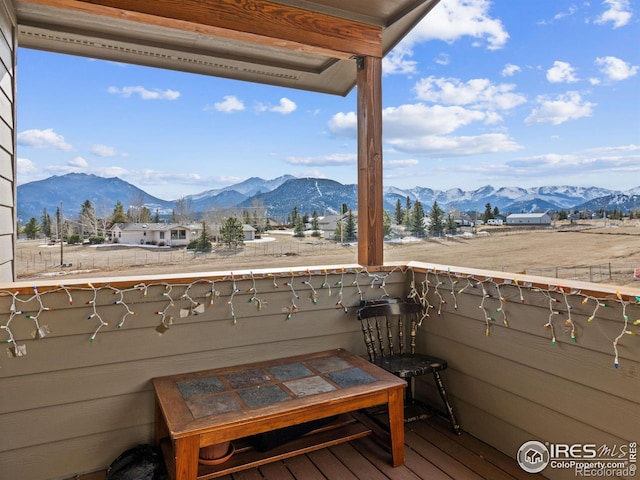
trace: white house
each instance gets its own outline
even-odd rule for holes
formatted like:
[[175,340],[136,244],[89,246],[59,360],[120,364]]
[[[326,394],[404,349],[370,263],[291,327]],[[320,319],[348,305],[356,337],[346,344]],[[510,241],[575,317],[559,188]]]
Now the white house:
[[507,225],[527,225],[546,226],[551,225],[551,216],[546,212],[544,213],[531,213],[511,214],[506,217]]
[[110,241],[114,243],[146,245],[171,246],[185,246],[191,241],[199,237],[202,231],[202,224],[150,223],[118,223],[113,225],[108,234]]

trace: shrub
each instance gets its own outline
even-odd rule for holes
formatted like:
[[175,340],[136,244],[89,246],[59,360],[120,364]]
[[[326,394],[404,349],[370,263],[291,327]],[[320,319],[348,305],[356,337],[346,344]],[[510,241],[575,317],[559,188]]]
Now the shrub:
[[92,236],[88,238],[88,240],[89,244],[94,245],[98,244],[102,244],[105,242],[105,238],[102,236]]
[[82,239],[81,235],[77,234],[72,234],[67,236],[67,242],[69,245],[73,245],[82,243]]

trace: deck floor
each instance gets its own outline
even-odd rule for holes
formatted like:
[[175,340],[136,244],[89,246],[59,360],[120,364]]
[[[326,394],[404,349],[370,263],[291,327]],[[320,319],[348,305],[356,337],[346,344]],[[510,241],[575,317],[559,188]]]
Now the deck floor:
[[[514,460],[465,432],[458,436],[452,433],[447,422],[435,414],[428,419],[407,423],[405,429],[405,465],[395,468],[390,465],[391,455],[370,436],[273,463],[221,477],[224,480],[381,480],[452,480],[529,480],[545,478],[540,475],[532,475],[523,471]],[[101,472],[74,478],[80,480],[105,480],[105,472]]]

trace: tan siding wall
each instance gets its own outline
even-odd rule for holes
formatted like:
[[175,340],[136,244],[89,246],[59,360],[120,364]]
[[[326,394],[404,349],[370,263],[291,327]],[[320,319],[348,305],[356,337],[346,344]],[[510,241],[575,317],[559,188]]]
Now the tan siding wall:
[[[183,295],[185,287],[176,287],[170,291],[162,286],[149,287],[146,297],[141,289],[125,293],[126,302],[137,315],[128,317],[120,330],[116,327],[127,310],[121,305],[113,305],[120,297],[108,289],[100,289],[97,297],[98,313],[111,324],[100,331],[93,342],[88,341],[100,322],[91,318],[93,292],[86,282],[70,286],[73,302],[71,306],[66,292],[43,293],[40,298],[51,309],[37,316],[41,325],[47,325],[51,332],[43,339],[31,340],[36,323],[23,315],[15,316],[10,325],[11,331],[28,350],[23,358],[8,358],[3,349],[0,366],[0,470],[2,477],[35,480],[66,478],[78,473],[104,469],[122,451],[139,443],[151,443],[153,436],[153,393],[150,381],[153,377],[341,347],[363,354],[364,346],[353,308],[347,314],[336,306],[342,274],[334,273],[327,278],[331,289],[319,287],[325,280],[324,274],[312,275],[311,282],[318,294],[318,304],[312,303],[308,275],[303,273],[294,278],[293,285],[299,297],[295,302],[299,309],[288,321],[286,309],[293,301],[289,273],[256,280],[257,296],[267,304],[259,311],[250,291],[253,285],[251,278],[237,279],[237,292],[233,301],[236,319],[234,324],[228,302],[233,289],[231,281],[216,281],[215,286],[220,295],[202,314],[180,318],[180,309],[192,305]],[[345,275],[343,298],[346,306],[358,305],[360,290],[368,298],[378,298],[384,291],[370,288],[372,278],[350,272]],[[175,306],[167,310],[176,323],[161,336],[155,329],[162,320],[156,313],[168,305],[167,291],[173,297]],[[386,291],[393,295],[403,295],[405,275],[397,271],[386,280]],[[6,325],[12,297],[0,297],[0,325]],[[201,302],[210,286],[198,283],[188,292]],[[39,308],[37,298],[16,307],[33,316]],[[22,300],[34,294],[31,285],[21,284]],[[7,335],[0,330],[0,339],[5,340]],[[353,284],[357,277],[363,286]]]
[[[52,331],[44,339],[31,339],[36,323],[25,314],[35,315],[40,308],[31,283],[0,285],[0,325],[7,325],[12,298],[5,293],[20,290],[18,308],[26,313],[12,318],[10,330],[27,351],[25,358],[0,357],[0,469],[7,478],[39,480],[56,479],[105,468],[120,452],[136,444],[153,441],[153,394],[150,381],[153,377],[341,347],[364,355],[364,345],[353,307],[347,314],[337,306],[340,279],[344,279],[343,304],[355,307],[361,298],[409,295],[412,281],[420,291],[426,274],[418,263],[405,273],[394,269],[381,290],[383,273],[374,276],[348,269],[344,275],[334,270],[328,277],[329,288],[320,288],[326,277],[318,270],[310,277],[301,269],[292,280],[298,299],[289,288],[290,271],[256,275],[257,297],[266,303],[261,311],[256,308],[250,275],[235,273],[237,292],[232,299],[237,321],[232,322],[230,301],[234,283],[228,277],[214,282],[218,293],[213,306],[207,304],[210,285],[196,282],[188,292],[197,301],[206,301],[205,313],[180,318],[180,311],[192,305],[183,295],[190,279],[115,279],[108,284],[95,284],[97,312],[108,323],[91,343],[89,339],[100,323],[92,314],[93,288],[80,280],[68,285],[74,303],[56,284],[38,284],[44,309],[37,318]],[[599,310],[593,323],[585,320],[593,312],[595,299],[581,305],[581,296],[568,296],[578,333],[576,343],[571,343],[563,325],[567,314],[552,316],[559,343],[552,347],[549,330],[542,327],[549,319],[548,299],[535,290],[523,288],[524,304],[514,286],[501,286],[510,327],[504,328],[495,289],[487,283],[486,311],[496,319],[486,337],[481,288],[468,288],[454,297],[446,268],[436,280],[429,269],[429,302],[434,306],[419,332],[419,349],[445,357],[451,366],[443,375],[463,429],[512,456],[526,440],[566,443],[618,444],[634,440],[639,430],[640,352],[638,337],[626,336],[620,341],[620,368],[613,368],[612,340],[621,332],[622,306],[614,299]],[[116,328],[127,309],[118,303],[120,290],[144,283],[150,288],[125,290],[125,300],[136,316],[127,316],[122,329]],[[440,401],[430,381],[419,382],[418,394],[439,407]],[[166,310],[176,321],[162,336],[155,329],[172,298],[175,306]],[[565,471],[544,471],[553,479],[575,478]],[[627,308],[631,319],[640,318],[640,309],[636,303]],[[300,310],[287,320],[287,309],[294,299]],[[318,293],[318,304],[313,304],[308,279]],[[7,340],[7,331],[2,329],[0,340]],[[454,293],[465,284],[455,283]],[[554,309],[566,309],[561,301]]]
[[15,127],[14,101],[15,97],[15,28],[16,22],[12,2],[8,0],[0,0],[0,226],[0,241],[3,253],[0,259],[0,281],[11,281],[15,278],[14,274],[15,238],[14,240],[16,191],[14,147]]
[[[589,443],[613,445],[637,441],[640,430],[640,374],[640,344],[638,336],[625,335],[620,341],[620,367],[614,368],[613,339],[619,335],[624,324],[621,303],[607,300],[608,307],[599,308],[593,322],[586,321],[595,309],[595,300],[589,299],[583,306],[581,295],[568,295],[572,318],[577,328],[576,343],[570,342],[567,309],[561,294],[553,294],[560,300],[551,307],[563,313],[550,317],[556,329],[557,345],[551,345],[551,332],[543,326],[549,321],[549,300],[540,292],[523,287],[524,304],[515,286],[505,286],[502,279],[495,279],[506,302],[501,302],[494,286],[486,282],[487,298],[484,305],[490,317],[490,335],[485,336],[486,322],[481,307],[482,287],[468,288],[458,294],[467,281],[449,277],[445,270],[437,279],[430,273],[429,302],[435,306],[421,331],[420,346],[430,353],[447,359],[450,367],[443,375],[463,429],[513,457],[524,441],[535,440],[554,443]],[[431,381],[419,383],[418,391],[437,406],[441,403]],[[553,479],[576,478],[573,471],[547,469],[542,473]],[[636,304],[627,308],[631,321],[640,318],[640,310]],[[503,327],[502,312],[495,312],[503,303],[510,328]],[[440,317],[436,312],[441,303],[438,293],[445,302]],[[452,279],[454,283],[455,300],[451,292]],[[438,281],[443,282],[435,292]],[[425,279],[422,272],[417,278]]]

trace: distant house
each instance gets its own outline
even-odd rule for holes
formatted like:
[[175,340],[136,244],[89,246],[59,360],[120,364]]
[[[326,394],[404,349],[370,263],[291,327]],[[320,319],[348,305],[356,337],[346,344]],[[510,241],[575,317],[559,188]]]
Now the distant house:
[[167,246],[185,246],[191,241],[197,238],[202,233],[202,224],[197,224],[191,225],[187,224],[165,223],[119,223],[113,225],[108,232],[108,238],[112,243]]
[[508,225],[512,225],[514,226],[523,225],[547,226],[551,225],[551,216],[546,212],[544,213],[514,214],[508,215],[506,219]]

